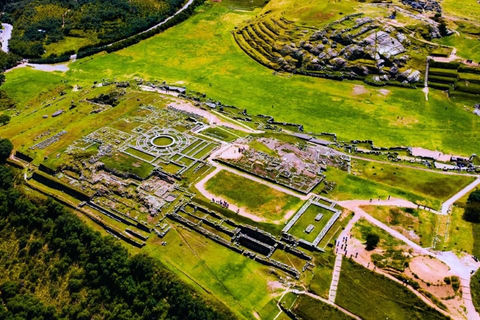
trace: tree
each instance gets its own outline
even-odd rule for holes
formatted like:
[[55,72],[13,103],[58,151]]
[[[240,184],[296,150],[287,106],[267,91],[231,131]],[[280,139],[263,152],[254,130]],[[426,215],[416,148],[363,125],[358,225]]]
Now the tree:
[[11,168],[4,165],[0,165],[0,189],[7,189],[13,186],[14,177]]
[[473,191],[469,196],[467,202],[468,203],[480,203],[480,189]]
[[2,163],[6,161],[6,160],[10,155],[13,149],[13,145],[10,140],[6,139],[0,139],[0,163]]
[[474,223],[479,223],[480,221],[480,190],[476,190],[470,194],[468,198],[466,207],[463,216],[464,220]]
[[1,114],[0,117],[0,123],[1,125],[5,125],[9,123],[11,118],[11,117],[5,114]]
[[377,234],[369,233],[366,238],[366,250],[370,251],[376,248],[378,244],[380,239],[378,235]]

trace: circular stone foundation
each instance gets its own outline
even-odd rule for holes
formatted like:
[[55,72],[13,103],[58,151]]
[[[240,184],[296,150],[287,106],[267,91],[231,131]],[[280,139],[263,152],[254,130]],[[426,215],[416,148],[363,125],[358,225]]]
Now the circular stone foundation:
[[175,140],[173,137],[166,135],[160,135],[151,139],[151,144],[156,147],[162,148],[166,148],[171,146],[175,144]]

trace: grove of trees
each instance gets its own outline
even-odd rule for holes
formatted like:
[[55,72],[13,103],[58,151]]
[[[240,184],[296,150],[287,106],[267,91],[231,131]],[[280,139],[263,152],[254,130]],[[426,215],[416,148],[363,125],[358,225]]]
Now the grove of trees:
[[11,23],[14,27],[9,47],[12,52],[27,58],[39,58],[45,53],[45,45],[58,42],[67,36],[76,37],[86,37],[95,45],[107,44],[127,37],[147,29],[171,15],[183,4],[183,0],[155,0],[145,1],[111,0],[107,1],[99,0],[68,1],[60,0],[34,0],[30,1],[18,0],[10,0],[0,7],[4,13],[4,21]]
[[131,255],[114,237],[104,237],[98,232],[94,231],[84,223],[73,213],[54,201],[35,198],[21,192],[22,188],[16,188],[21,182],[10,167],[0,164],[0,319],[179,319],[231,319],[235,318],[223,306],[208,302],[164,267],[157,261],[144,254]]
[[0,164],[6,163],[5,162],[10,155],[13,149],[13,145],[10,140],[6,139],[1,139],[0,137]]

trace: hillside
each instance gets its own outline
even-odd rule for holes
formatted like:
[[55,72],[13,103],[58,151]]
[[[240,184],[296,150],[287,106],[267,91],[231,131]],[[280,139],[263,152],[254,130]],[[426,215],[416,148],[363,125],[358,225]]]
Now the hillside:
[[4,14],[2,21],[13,24],[13,31],[9,46],[11,51],[25,57],[38,57],[52,54],[57,55],[73,51],[81,47],[109,43],[124,38],[144,30],[161,21],[176,11],[182,4],[182,0],[158,0],[138,1],[116,0],[110,1],[90,0],[78,2],[67,2],[59,0],[46,0],[19,1],[9,1],[3,8]]
[[103,237],[88,227],[73,214],[55,202],[28,196],[29,192],[21,186],[13,187],[13,174],[11,169],[0,165],[0,318],[4,319],[11,318],[14,314],[16,319],[146,319],[231,319],[231,315],[223,311],[222,307],[208,305],[187,286],[151,258],[143,254],[131,255],[112,237]]
[[442,17],[441,9],[435,0],[420,12],[411,7],[408,1],[388,3],[380,3],[351,0],[334,2],[322,1],[319,4],[304,0],[300,1],[272,0],[255,18],[239,26],[234,35],[239,46],[251,57],[266,66],[279,71],[340,80],[345,79],[365,80],[369,84],[380,85],[391,84],[409,86],[420,83],[424,76],[426,57],[438,51],[452,51],[430,41],[452,34]]

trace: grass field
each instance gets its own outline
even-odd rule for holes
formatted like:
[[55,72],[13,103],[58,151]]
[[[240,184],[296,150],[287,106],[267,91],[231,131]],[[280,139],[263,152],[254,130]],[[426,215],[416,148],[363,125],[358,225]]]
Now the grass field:
[[457,55],[463,58],[467,59],[471,59],[476,62],[480,62],[480,42],[478,39],[468,35],[461,34],[459,35],[454,35],[437,40],[435,41],[444,45],[453,46],[457,48]]
[[336,302],[343,307],[366,320],[371,319],[389,319],[393,320],[402,319],[447,319],[436,311],[428,306],[416,296],[411,291],[404,287],[355,263],[345,258],[342,264],[342,269],[337,292]]
[[376,163],[360,160],[355,160],[352,166],[354,171],[359,177],[385,185],[393,188],[397,188],[414,194],[419,195],[431,200],[444,201],[451,197],[474,180],[474,178],[466,176],[445,175],[438,173],[430,172],[397,166],[394,164]]
[[[378,220],[391,226],[395,229],[400,231],[403,233],[413,241],[424,247],[430,247],[432,244],[433,238],[435,234],[438,217],[435,213],[423,210],[417,210],[383,206],[366,206],[361,208]],[[412,236],[409,231],[413,231],[416,236]]]
[[[152,256],[160,260],[183,279],[192,284],[208,297],[217,299],[225,303],[241,318],[253,318],[253,312],[260,312],[273,298],[279,294],[277,289],[270,288],[268,283],[277,281],[277,278],[269,273],[269,269],[212,241],[192,231],[176,227],[163,240],[156,237],[151,237],[147,246],[143,250]],[[161,241],[167,241],[167,246],[161,246]]]
[[[303,239],[307,241],[312,242],[320,232],[325,226],[334,214],[334,212],[325,209],[314,205],[310,205],[300,218],[296,222],[293,226],[289,231],[289,233],[299,238]],[[314,227],[313,231],[308,234],[304,231],[309,225],[313,225]],[[318,214],[323,214],[322,218],[318,221],[314,220]]]
[[456,16],[471,19],[477,21],[480,19],[480,4],[478,4],[477,0],[464,0],[460,1],[456,0],[444,0],[442,3],[442,8],[446,13],[456,15]]
[[450,100],[445,94],[435,91],[430,92],[429,101],[425,101],[422,91],[390,87],[387,95],[380,93],[379,88],[367,87],[364,94],[354,94],[355,82],[337,82],[309,77],[297,76],[288,77],[272,74],[272,71],[258,64],[237,47],[230,33],[240,23],[253,17],[256,12],[235,9],[236,5],[228,0],[220,3],[208,3],[200,7],[197,15],[157,36],[112,54],[101,54],[76,61],[70,65],[70,71],[61,76],[53,75],[45,76],[31,70],[15,70],[7,74],[7,82],[4,89],[20,101],[27,102],[33,93],[29,92],[22,93],[31,81],[40,88],[51,86],[54,79],[59,83],[62,78],[73,84],[77,83],[86,85],[103,78],[130,79],[134,77],[165,80],[172,83],[182,81],[188,88],[205,93],[212,98],[247,110],[251,113],[269,114],[283,121],[303,123],[306,130],[336,132],[341,140],[360,139],[372,139],[379,146],[410,145],[469,155],[477,151],[480,138],[476,133],[480,119],[464,111],[462,101]]
[[122,173],[131,173],[136,175],[144,179],[148,177],[153,170],[154,166],[146,162],[140,160],[121,152],[117,152],[112,155],[100,158],[100,161],[104,163],[107,168],[112,169],[118,171]]
[[336,183],[334,189],[327,196],[337,200],[349,200],[362,199],[366,200],[371,199],[379,199],[377,198],[386,199],[390,194],[392,197],[405,198],[414,201],[418,201],[420,202],[425,201],[425,198],[409,192],[407,192],[398,188],[386,186],[374,181],[371,181],[356,175],[349,174],[345,171],[340,170],[330,166],[327,170],[327,180]]
[[347,320],[352,318],[344,313],[333,307],[323,302],[310,297],[305,295],[300,295],[297,299],[294,304],[293,310],[295,314],[301,317],[301,319],[308,320],[324,319],[335,320]]
[[227,171],[221,171],[206,182],[206,189],[216,195],[224,197],[227,201],[244,208],[251,213],[267,219],[277,220],[281,220],[288,211],[295,210],[302,204],[300,199],[271,188],[267,186],[243,177],[239,176]]

